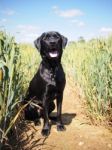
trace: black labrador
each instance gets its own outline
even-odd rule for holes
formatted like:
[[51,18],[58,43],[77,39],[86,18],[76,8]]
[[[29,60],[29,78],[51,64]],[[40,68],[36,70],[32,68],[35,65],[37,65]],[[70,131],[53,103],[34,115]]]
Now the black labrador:
[[54,32],[48,32],[44,33],[38,38],[34,41],[35,46],[39,51],[42,58],[42,61],[39,68],[37,72],[31,81],[29,86],[27,95],[25,99],[27,102],[32,99],[32,101],[40,106],[40,109],[36,109],[38,108],[29,104],[26,108],[25,111],[25,118],[29,120],[34,120],[32,121],[38,120],[38,122],[40,117],[44,118],[44,123],[43,127],[42,132],[41,132],[43,136],[48,136],[50,133],[50,127],[49,116],[51,112],[55,109],[55,105],[54,100],[55,98],[57,102],[57,130],[60,131],[66,130],[62,122],[61,114],[62,112],[62,105],[63,93],[66,81],[65,78],[65,74],[62,67],[61,63],[61,59],[63,51],[67,43],[67,38],[57,32],[52,31]]

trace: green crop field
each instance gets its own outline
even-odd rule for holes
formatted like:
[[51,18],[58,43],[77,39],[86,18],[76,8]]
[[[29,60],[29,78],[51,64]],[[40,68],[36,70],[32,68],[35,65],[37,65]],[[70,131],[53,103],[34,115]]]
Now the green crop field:
[[[112,38],[111,36],[105,39],[93,39],[89,41],[85,41],[71,42],[69,43],[64,51],[64,53],[62,61],[67,78],[71,77],[75,83],[79,85],[83,92],[85,96],[86,103],[88,115],[93,122],[105,122],[108,124],[112,123]],[[20,107],[20,103],[22,96],[24,96],[28,86],[29,82],[33,76],[37,69],[41,59],[38,52],[32,45],[28,44],[17,44],[14,38],[1,31],[0,34],[0,136],[1,144],[5,138],[6,139],[7,135],[11,129],[17,121],[18,116],[20,116],[21,112],[24,108]]]
[[112,71],[112,37],[107,38],[109,39],[94,39],[87,42],[81,41],[83,42],[76,42],[70,43],[65,51],[64,58],[64,62],[66,70],[66,72],[72,76],[73,76],[74,80],[78,83],[83,91],[86,98],[86,100],[89,116],[91,116],[91,119],[94,119],[98,121],[103,121],[103,119],[105,120],[112,121]]

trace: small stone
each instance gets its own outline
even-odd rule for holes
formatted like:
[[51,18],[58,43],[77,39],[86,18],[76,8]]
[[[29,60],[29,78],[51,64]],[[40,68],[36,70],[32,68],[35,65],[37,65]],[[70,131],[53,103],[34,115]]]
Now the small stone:
[[108,147],[111,148],[112,146],[111,144],[108,144]]
[[81,141],[81,143],[80,141],[78,145],[81,146],[85,143]]

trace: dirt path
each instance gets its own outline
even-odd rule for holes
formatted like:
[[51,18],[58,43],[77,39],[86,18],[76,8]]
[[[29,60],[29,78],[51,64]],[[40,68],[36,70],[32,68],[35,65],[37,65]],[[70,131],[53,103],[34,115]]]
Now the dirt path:
[[83,107],[79,93],[79,89],[78,91],[77,88],[72,87],[72,84],[68,84],[66,87],[64,94],[63,105],[63,121],[65,125],[66,129],[66,131],[62,132],[57,132],[55,123],[52,125],[51,129],[51,133],[49,137],[48,138],[44,138],[41,136],[41,132],[42,126],[34,126],[33,122],[24,127],[23,131],[24,131],[21,136],[21,143],[17,146],[20,146],[19,149],[24,150],[73,150],[112,150],[112,133],[111,133],[106,129],[102,127],[97,127],[89,124],[89,121],[84,114],[84,107]]

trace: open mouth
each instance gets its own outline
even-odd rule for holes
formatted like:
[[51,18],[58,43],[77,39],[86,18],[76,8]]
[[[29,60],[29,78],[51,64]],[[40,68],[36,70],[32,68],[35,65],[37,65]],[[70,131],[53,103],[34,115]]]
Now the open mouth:
[[49,56],[53,58],[58,57],[59,54],[58,51],[51,51],[50,53],[49,51]]

